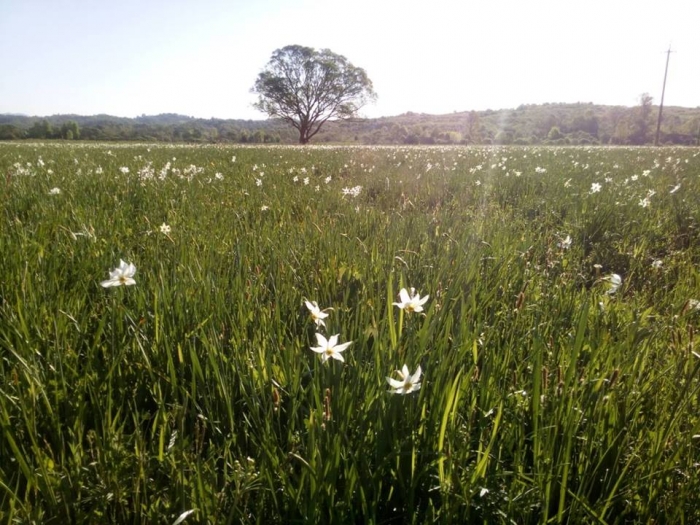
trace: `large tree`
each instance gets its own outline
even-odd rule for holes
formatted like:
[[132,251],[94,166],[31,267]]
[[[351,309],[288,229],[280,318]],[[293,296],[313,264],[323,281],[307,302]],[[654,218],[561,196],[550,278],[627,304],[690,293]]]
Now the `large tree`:
[[290,45],[274,51],[270,60],[258,77],[252,89],[259,97],[255,107],[273,117],[279,118],[289,123],[299,131],[299,144],[305,144],[318,133],[324,123],[330,119],[348,118],[356,115],[359,109],[377,96],[373,90],[372,83],[363,69],[352,65],[346,58],[327,49],[318,51],[312,48],[296,45]]

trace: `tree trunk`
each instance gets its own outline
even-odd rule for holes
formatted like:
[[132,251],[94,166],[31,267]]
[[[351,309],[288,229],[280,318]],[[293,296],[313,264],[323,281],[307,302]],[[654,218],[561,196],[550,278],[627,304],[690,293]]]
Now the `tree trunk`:
[[301,123],[301,125],[298,129],[300,134],[299,139],[299,144],[306,145],[309,141],[309,133],[310,129],[305,118]]

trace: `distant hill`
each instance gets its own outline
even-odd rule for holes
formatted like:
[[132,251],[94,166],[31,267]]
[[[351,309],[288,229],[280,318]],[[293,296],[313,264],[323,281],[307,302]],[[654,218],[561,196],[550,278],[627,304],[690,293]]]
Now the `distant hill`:
[[[329,121],[314,139],[316,143],[384,144],[646,144],[654,141],[658,108],[648,100],[647,104],[634,107],[596,105],[591,103],[522,105],[514,109],[457,112],[443,115],[408,113],[391,117]],[[149,141],[209,143],[296,143],[298,136],[295,129],[281,121],[272,119],[263,120],[201,119],[177,114],[143,115],[132,119],[107,115],[82,116],[78,115],[57,115],[45,117],[6,114],[0,116],[0,140],[37,139],[59,139]],[[700,108],[664,107],[660,143],[694,145],[700,145]]]

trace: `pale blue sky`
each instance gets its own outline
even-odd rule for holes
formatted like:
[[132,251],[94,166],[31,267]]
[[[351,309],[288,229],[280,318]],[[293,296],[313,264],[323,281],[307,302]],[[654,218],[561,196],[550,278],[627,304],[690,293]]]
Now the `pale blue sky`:
[[266,117],[252,108],[250,88],[275,49],[293,43],[334,50],[366,70],[380,98],[362,111],[366,117],[387,116],[410,111],[438,114],[456,111],[508,108],[528,103],[571,102],[635,105],[641,92],[649,92],[659,102],[666,50],[670,42],[676,53],[672,54],[665,102],[669,105],[700,107],[700,0],[633,1],[629,0],[494,0],[479,2],[464,0],[252,0],[0,0],[0,113],[43,115],[62,113],[92,114],[103,113],[127,117],[168,112],[203,117],[262,119]]

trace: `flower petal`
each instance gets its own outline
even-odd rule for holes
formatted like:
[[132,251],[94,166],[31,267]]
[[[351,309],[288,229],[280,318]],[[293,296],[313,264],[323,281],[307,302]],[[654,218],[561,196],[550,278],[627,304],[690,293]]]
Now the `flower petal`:
[[342,345],[333,346],[333,350],[338,353],[343,351],[347,349],[352,343],[352,341],[351,341],[341,344]]
[[417,368],[415,373],[411,376],[410,381],[415,384],[418,383],[419,380],[421,376],[422,372],[422,371],[420,364]]
[[386,379],[389,385],[393,388],[399,390],[397,389],[402,389],[404,384],[402,381],[399,381],[390,377],[386,377]]

